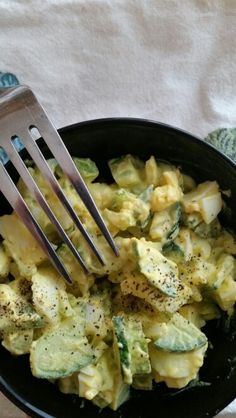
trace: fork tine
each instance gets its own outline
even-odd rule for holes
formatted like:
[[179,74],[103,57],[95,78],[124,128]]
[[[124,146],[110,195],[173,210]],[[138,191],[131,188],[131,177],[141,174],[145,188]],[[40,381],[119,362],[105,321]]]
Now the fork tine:
[[[47,139],[47,144],[59,164],[68,177],[88,210],[108,243],[114,252],[118,257],[118,250],[110,233],[103,219],[100,214],[92,197],[83,179],[73,161],[59,134],[47,115],[45,111],[32,92],[31,92],[33,100],[30,111],[31,118],[35,120],[35,126],[39,131],[43,138]],[[33,123],[31,127],[34,127]]]
[[30,174],[21,158],[15,148],[12,142],[7,142],[4,148],[6,152],[7,152],[8,156],[12,162],[28,188],[35,197],[47,215],[50,220],[57,230],[60,236],[64,241],[67,245],[82,267],[86,274],[88,270],[83,260],[59,222],[53,213],[46,200],[35,182],[33,178]]
[[25,130],[25,132],[18,131],[19,138],[20,136],[24,140],[24,144],[29,153],[41,172],[45,177],[49,183],[63,205],[73,220],[83,236],[98,259],[102,265],[104,265],[104,261],[91,237],[85,229],[82,223],[76,214],[74,210],[66,197],[57,180],[48,165],[46,160],[43,155],[35,141],[34,142],[29,132]]
[[55,251],[40,227],[32,215],[19,192],[8,173],[2,162],[0,160],[0,177],[5,181],[1,181],[0,188],[2,192],[10,204],[24,224],[34,237],[39,244],[43,250],[48,256],[59,273],[69,284],[73,284],[67,271],[61,262]]
[[[55,157],[57,161],[70,180],[74,187],[80,197],[93,218],[103,235],[115,254],[118,256],[118,251],[115,244],[113,239],[105,223],[99,212],[93,199],[86,185],[75,164],[56,129],[52,126],[49,120],[45,118],[43,122],[40,120],[39,130],[43,137],[48,138],[48,145],[51,151]],[[43,126],[47,124],[47,127]]]

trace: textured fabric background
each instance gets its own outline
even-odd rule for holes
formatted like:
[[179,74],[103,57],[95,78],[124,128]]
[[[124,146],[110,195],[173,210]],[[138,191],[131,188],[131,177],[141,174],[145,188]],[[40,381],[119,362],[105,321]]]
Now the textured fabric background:
[[[0,71],[16,74],[20,82],[31,86],[45,107],[57,127],[91,118],[118,116],[128,116],[149,118],[172,124],[204,137],[216,128],[236,127],[236,0],[127,0],[0,0],[0,44],[1,50]],[[25,416],[0,396],[0,418],[19,418]],[[231,406],[222,414],[226,418],[236,418],[236,404]]]
[[199,135],[204,135],[217,127],[225,127],[235,125],[236,111],[236,98],[235,91],[236,63],[235,59],[236,47],[236,4],[234,0],[135,0],[26,0],[0,0],[1,71],[10,71],[16,74],[21,81],[30,85],[39,96],[55,123],[58,127],[85,119],[110,116],[137,116],[155,119],[176,125]]

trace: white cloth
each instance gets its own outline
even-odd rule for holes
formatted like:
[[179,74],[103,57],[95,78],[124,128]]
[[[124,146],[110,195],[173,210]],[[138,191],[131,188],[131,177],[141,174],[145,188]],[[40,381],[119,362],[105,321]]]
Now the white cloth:
[[172,124],[202,136],[218,127],[229,127],[236,124],[236,63],[235,59],[236,47],[236,0],[119,0],[0,0],[0,25],[1,71],[12,71],[18,76],[21,82],[29,84],[42,101],[55,123],[58,127],[86,119],[111,116],[129,116],[150,118]]
[[[236,125],[236,0],[158,0],[43,0],[0,0],[0,44],[1,52],[0,71],[14,72],[21,82],[31,86],[45,107],[57,127],[92,118],[119,116],[144,117],[168,123],[190,131],[195,134],[202,136],[219,127],[231,127]],[[236,418],[236,403],[224,413],[225,418]]]

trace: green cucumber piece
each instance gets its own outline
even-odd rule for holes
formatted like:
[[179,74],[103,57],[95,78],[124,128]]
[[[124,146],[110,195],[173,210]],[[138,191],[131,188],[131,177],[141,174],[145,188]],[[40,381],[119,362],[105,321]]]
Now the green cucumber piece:
[[158,250],[146,241],[142,239],[140,240],[133,238],[132,241],[134,253],[136,256],[139,270],[147,279],[150,284],[159,290],[164,294],[171,297],[176,297],[178,289],[180,283],[178,277],[178,268],[176,264],[172,261],[163,256]]
[[169,322],[165,323],[161,323],[159,329],[159,337],[155,340],[154,344],[158,349],[169,352],[187,352],[192,351],[198,349],[203,346],[207,343],[207,339],[206,335],[202,332],[192,323],[184,318],[180,314],[176,313]]
[[121,187],[128,188],[133,187],[139,184],[142,180],[142,172],[144,169],[144,163],[138,158],[129,154],[122,157],[110,160],[108,164],[115,182]]
[[133,380],[133,376],[147,374],[151,372],[151,367],[149,359],[148,349],[147,342],[144,335],[141,321],[129,318],[125,318],[122,316],[113,316],[114,338],[114,344],[116,347],[119,354],[119,358],[122,372],[124,377],[124,383],[131,384]]
[[70,375],[76,371],[78,371],[94,361],[95,357],[86,337],[83,334],[83,329],[80,323],[75,320],[67,319],[60,323],[57,328],[53,328],[43,335],[37,340],[32,343],[30,353],[30,363],[33,376],[40,378],[53,379],[63,378]]

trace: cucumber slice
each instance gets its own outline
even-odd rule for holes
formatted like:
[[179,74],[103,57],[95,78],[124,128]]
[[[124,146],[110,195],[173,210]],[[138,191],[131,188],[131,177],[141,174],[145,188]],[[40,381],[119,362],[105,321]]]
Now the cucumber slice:
[[143,174],[144,170],[144,163],[139,159],[129,154],[125,156],[118,158],[113,159],[108,162],[113,177],[116,183],[121,187],[128,188],[133,187],[139,185],[142,181]]
[[116,316],[118,317],[113,317],[114,335],[115,346],[119,349],[118,350],[120,361],[121,368],[123,372],[124,376],[124,380],[127,384],[128,383],[132,382],[131,367],[131,354],[128,346],[128,342],[125,333],[125,329],[124,318],[120,316]]
[[170,218],[172,222],[172,225],[170,229],[167,234],[167,239],[170,240],[175,238],[178,234],[181,221],[182,213],[181,209],[181,205],[177,202],[172,206],[170,207],[169,212]]
[[199,330],[194,324],[188,321],[179,314],[177,312],[168,323],[164,323],[160,324],[160,336],[155,340],[154,345],[159,349],[169,352],[186,352],[195,350],[203,346],[207,343],[207,339],[206,335]]
[[163,255],[169,257],[177,261],[183,260],[184,256],[184,253],[180,247],[174,241],[170,241],[166,243],[165,243],[162,248]]
[[202,222],[199,224],[197,226],[194,231],[197,235],[204,239],[207,238],[217,238],[221,236],[222,230],[219,220],[218,221],[218,217],[209,224]]
[[[94,161],[93,161],[89,158],[83,158],[73,157],[73,160],[78,170],[85,181],[91,182],[97,178],[99,174],[98,168],[97,167]],[[63,178],[64,174],[61,168],[58,164],[53,162],[54,168],[53,172],[55,173],[58,178]]]
[[147,342],[144,335],[141,321],[129,318],[125,318],[122,316],[113,317],[114,335],[114,344],[118,349],[120,363],[124,378],[124,382],[128,384],[132,383],[134,375],[140,375],[147,374],[151,372],[151,368],[149,359]]
[[30,361],[32,373],[36,378],[56,379],[66,377],[79,370],[96,360],[94,355],[86,337],[82,333],[82,326],[78,321],[67,319],[61,323],[58,327],[51,330],[44,334],[37,340],[32,343],[30,354]]
[[139,196],[140,199],[146,203],[149,203],[154,189],[154,188],[152,184],[146,188]]
[[164,257],[160,252],[147,242],[144,240],[139,240],[133,237],[132,241],[134,253],[136,255],[140,272],[145,276],[150,284],[159,290],[164,294],[171,297],[176,297],[178,289],[180,283],[178,279],[178,268],[176,264],[172,261]]
[[73,159],[75,164],[79,171],[81,175],[86,181],[91,182],[95,180],[98,177],[99,173],[98,169],[94,161],[93,161],[89,158],[82,158],[74,157]]
[[174,239],[178,234],[181,221],[182,215],[181,205],[179,203],[175,203],[169,208],[159,212],[155,213],[151,224],[150,231],[150,237],[155,240],[162,241],[168,241]]

